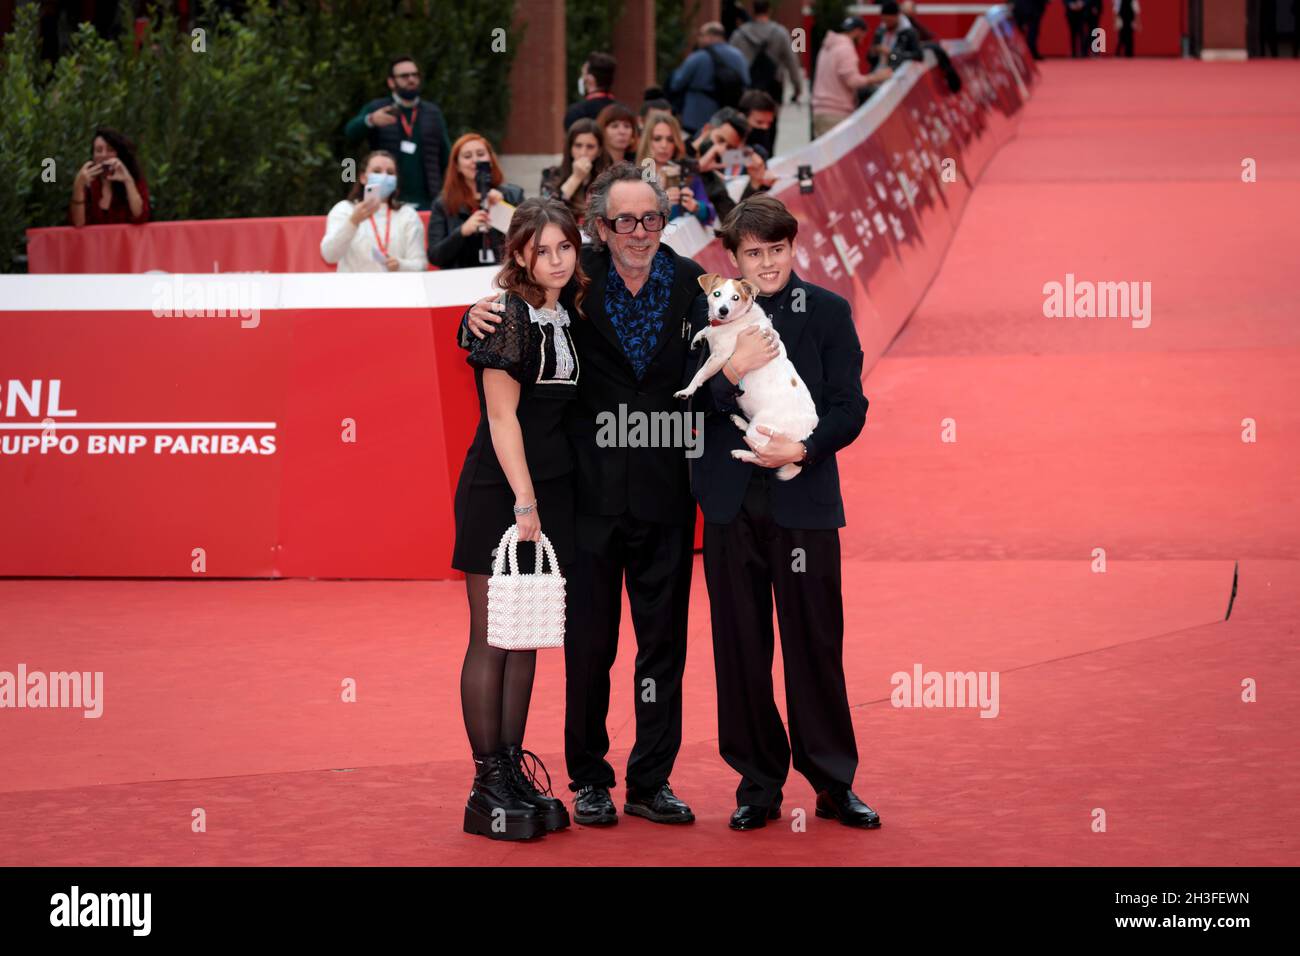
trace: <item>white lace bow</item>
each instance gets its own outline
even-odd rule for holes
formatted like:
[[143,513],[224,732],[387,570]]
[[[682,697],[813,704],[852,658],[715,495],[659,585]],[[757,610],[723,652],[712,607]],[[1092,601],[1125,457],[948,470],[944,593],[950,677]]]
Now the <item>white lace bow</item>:
[[561,304],[555,310],[537,308],[529,304],[530,320],[542,327],[550,327],[556,358],[556,367],[555,378],[566,379],[571,376],[574,366],[574,359],[569,347],[568,338],[562,330],[570,325],[569,315]]

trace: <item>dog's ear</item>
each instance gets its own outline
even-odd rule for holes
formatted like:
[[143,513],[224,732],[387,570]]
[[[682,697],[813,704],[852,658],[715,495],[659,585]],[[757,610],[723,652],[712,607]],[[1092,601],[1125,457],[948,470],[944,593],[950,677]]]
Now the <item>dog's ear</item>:
[[739,282],[741,288],[750,299],[756,299],[759,294],[759,289],[751,281],[742,278]]
[[707,273],[698,277],[697,281],[703,291],[708,292],[720,277],[717,274]]

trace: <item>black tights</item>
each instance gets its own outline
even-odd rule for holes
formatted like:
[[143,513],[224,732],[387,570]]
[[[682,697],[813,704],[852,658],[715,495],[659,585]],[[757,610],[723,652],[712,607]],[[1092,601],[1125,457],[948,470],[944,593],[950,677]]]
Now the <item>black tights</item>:
[[463,715],[469,740],[475,754],[488,754],[507,744],[522,745],[535,672],[536,650],[504,650],[487,644],[487,609],[488,575],[467,573],[465,579],[470,611],[470,639],[461,674],[461,695]]

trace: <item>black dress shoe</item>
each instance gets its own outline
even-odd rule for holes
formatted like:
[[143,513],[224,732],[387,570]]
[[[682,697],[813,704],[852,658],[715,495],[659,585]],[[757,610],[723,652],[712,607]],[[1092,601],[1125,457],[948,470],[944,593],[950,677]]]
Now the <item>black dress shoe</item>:
[[838,819],[842,824],[862,828],[880,828],[881,822],[878,813],[862,801],[847,787],[843,787],[818,793],[815,813],[817,817]]
[[601,786],[588,784],[580,788],[575,799],[573,819],[578,824],[589,826],[606,826],[618,823],[617,813],[608,788]]
[[733,813],[729,822],[730,828],[737,830],[751,830],[765,827],[768,820],[778,819],[781,814],[781,803],[779,800],[772,805],[767,807],[755,805],[740,805]]
[[639,816],[655,822],[672,824],[693,822],[695,818],[693,813],[687,805],[673,794],[667,782],[654,791],[639,791],[629,788],[626,794],[624,811],[629,814]]

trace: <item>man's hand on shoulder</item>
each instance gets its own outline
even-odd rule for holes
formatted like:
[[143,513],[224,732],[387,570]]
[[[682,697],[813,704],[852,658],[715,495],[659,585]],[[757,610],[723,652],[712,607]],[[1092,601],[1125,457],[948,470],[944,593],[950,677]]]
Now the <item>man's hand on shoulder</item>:
[[492,295],[479,300],[471,306],[465,318],[466,323],[469,329],[479,340],[487,335],[496,331],[496,326],[502,319],[501,313],[505,311],[505,304],[498,302],[498,295]]

